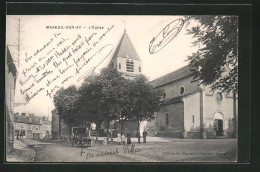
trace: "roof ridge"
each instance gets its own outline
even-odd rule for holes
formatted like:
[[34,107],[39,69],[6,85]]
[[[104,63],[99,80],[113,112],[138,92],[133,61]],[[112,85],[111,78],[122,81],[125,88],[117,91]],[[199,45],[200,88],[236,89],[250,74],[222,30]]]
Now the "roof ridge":
[[160,78],[164,77],[173,73],[177,72],[182,69],[189,66],[190,65],[185,65],[187,66],[184,66],[175,70],[171,72],[161,76],[157,78],[152,81],[150,82],[152,82]]
[[125,34],[126,34],[126,30],[124,30],[124,32],[118,44],[115,52],[112,58],[113,59],[117,57],[118,53],[120,48]]
[[169,73],[157,78],[150,82],[155,87],[161,86],[167,84],[171,82],[177,81],[177,80],[187,76],[192,75],[192,72],[190,71],[190,67],[191,66],[188,65],[184,66],[180,68]]

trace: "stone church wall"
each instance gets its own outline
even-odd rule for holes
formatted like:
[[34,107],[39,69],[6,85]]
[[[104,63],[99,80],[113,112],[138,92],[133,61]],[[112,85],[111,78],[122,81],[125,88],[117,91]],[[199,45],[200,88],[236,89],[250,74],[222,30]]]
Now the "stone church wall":
[[[180,103],[176,103],[168,105],[161,106],[160,110],[158,113],[157,121],[158,135],[168,137],[176,137],[181,138],[184,127],[184,106],[183,102],[178,102]],[[168,112],[168,124],[167,126],[166,119],[166,115]]]

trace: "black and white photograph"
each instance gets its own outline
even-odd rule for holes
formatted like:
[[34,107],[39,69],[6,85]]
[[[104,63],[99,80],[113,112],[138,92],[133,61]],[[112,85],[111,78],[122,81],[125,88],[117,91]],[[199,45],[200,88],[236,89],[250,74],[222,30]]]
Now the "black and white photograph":
[[238,112],[238,65],[239,16],[234,15],[6,15],[5,96],[5,144],[6,162],[35,163],[47,162],[52,163],[79,162],[83,163],[96,162],[226,162],[237,162],[238,152]]

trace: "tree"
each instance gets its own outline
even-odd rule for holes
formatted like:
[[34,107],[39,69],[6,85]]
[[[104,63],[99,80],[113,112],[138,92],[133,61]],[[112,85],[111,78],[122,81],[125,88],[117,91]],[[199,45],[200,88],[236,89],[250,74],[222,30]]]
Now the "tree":
[[124,98],[123,91],[125,84],[125,80],[119,72],[113,68],[109,67],[103,69],[99,75],[92,76],[91,78],[87,78],[82,85],[79,90],[80,94],[79,104],[80,114],[82,114],[82,119],[87,120],[85,121],[90,121],[96,124],[97,136],[98,140],[99,129],[102,124],[106,127],[108,132],[110,126],[110,122],[119,118],[122,107],[122,103]]
[[79,109],[80,119],[86,124],[87,122],[89,126],[88,127],[90,128],[91,123],[95,123],[96,125],[97,135],[96,139],[98,139],[98,131],[99,127],[103,121],[103,119],[99,112],[100,105],[99,103],[101,99],[101,87],[97,82],[97,76],[91,76],[85,80],[79,89],[79,95],[80,95],[78,103]]
[[69,131],[71,136],[71,130],[73,125],[77,125],[80,122],[78,117],[77,116],[78,112],[78,108],[77,103],[79,96],[77,90],[78,89],[74,86],[71,86],[66,89],[62,88],[57,91],[54,96],[54,104],[58,112],[59,118],[59,138],[61,134],[60,128],[61,126],[61,119],[63,120],[65,124],[69,126],[70,131]]
[[198,21],[198,25],[191,28],[192,29],[187,29],[188,34],[192,34],[195,39],[193,43],[195,46],[200,45],[199,50],[195,53],[188,57],[191,68],[194,74],[194,79],[201,84],[206,85],[210,85],[211,91],[217,90],[217,89],[227,94],[233,91],[233,109],[234,127],[235,129],[234,134],[236,137],[236,122],[237,124],[236,115],[236,98],[238,90],[238,18],[235,16],[187,16],[185,20],[188,24],[192,20]]
[[80,97],[78,102],[79,112],[82,120],[95,123],[97,132],[97,140],[98,138],[98,132],[101,125],[105,125],[108,132],[109,130],[110,122],[114,121],[119,121],[131,119],[137,120],[139,125],[140,121],[154,119],[154,112],[158,110],[159,106],[160,98],[160,91],[155,90],[148,82],[147,78],[140,76],[132,80],[125,79],[115,68],[108,67],[103,69],[99,74],[86,79],[79,89],[79,93]]
[[107,129],[107,137],[109,137],[109,134],[110,122],[114,120],[120,120],[121,116],[122,110],[124,107],[127,97],[126,93],[125,95],[125,91],[127,88],[127,83],[126,79],[122,76],[122,74],[118,72],[116,68],[107,67],[109,68],[104,68],[101,72],[98,78],[98,82],[102,87],[101,94],[102,94],[100,103],[102,108],[101,107],[100,112],[104,118],[105,125]]
[[194,39],[193,45],[195,46],[199,45],[199,50],[195,53],[188,57],[191,68],[194,74],[194,79],[204,85],[210,85],[210,87],[213,91],[219,89],[220,91],[228,93],[232,91],[237,93],[238,87],[238,55],[237,51],[238,41],[238,20],[236,16],[189,16],[185,18],[188,24],[192,19],[198,22],[197,26],[190,27],[192,28],[187,30],[188,34],[192,34]]
[[140,122],[144,121],[145,120],[149,121],[155,118],[155,114],[159,109],[160,100],[161,96],[161,91],[159,90],[154,89],[152,85],[149,84],[148,80],[145,76],[141,75],[132,80],[129,80],[129,88],[128,103],[126,107],[126,118],[129,119],[134,119],[138,121],[138,131],[140,128]]

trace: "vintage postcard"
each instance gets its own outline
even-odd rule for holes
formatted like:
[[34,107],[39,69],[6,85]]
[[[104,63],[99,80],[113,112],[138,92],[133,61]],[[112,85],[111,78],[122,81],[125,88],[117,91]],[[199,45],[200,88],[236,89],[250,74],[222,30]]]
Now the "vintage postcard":
[[152,162],[237,162],[238,92],[238,17],[225,15],[180,16],[175,15],[43,15],[6,15],[6,52],[5,75],[6,87],[5,91],[6,127],[5,148],[7,162]]

